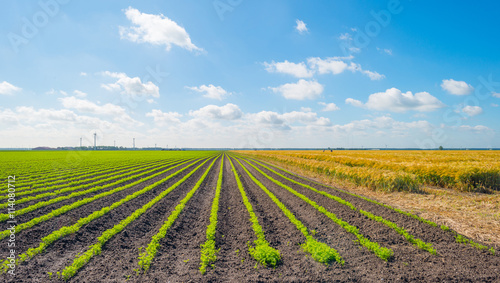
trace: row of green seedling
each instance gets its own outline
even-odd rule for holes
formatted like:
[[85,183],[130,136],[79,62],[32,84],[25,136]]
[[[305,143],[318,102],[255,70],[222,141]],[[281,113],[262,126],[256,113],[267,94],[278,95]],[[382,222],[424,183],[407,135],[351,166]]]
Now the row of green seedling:
[[[75,191],[104,183],[129,176],[148,169],[161,167],[171,164],[175,162],[166,162],[168,163],[150,165],[145,168],[143,167],[135,169],[131,171],[127,170],[116,172],[111,173],[99,176],[99,180],[95,182],[91,183],[79,184],[83,182],[75,181],[70,184],[66,185],[62,185],[59,187],[65,187],[56,191],[54,187],[41,188],[28,191],[16,192],[15,197],[19,198],[20,196],[32,194],[37,192],[48,191],[52,191],[44,193],[26,197],[15,200],[15,205],[24,203],[30,201],[52,196],[55,196],[63,193]],[[8,206],[10,202],[0,204],[0,209]],[[10,196],[0,196],[0,199],[7,198]]]
[[249,252],[257,261],[259,263],[265,266],[269,265],[273,267],[277,265],[281,259],[280,251],[270,246],[270,245],[265,238],[264,230],[260,224],[251,204],[249,201],[240,178],[230,158],[229,160],[230,165],[237,183],[238,188],[242,196],[243,202],[249,213],[250,217],[250,222],[252,223],[252,227],[257,238],[254,242],[254,246],[249,245]]
[[64,279],[67,280],[73,276],[95,256],[100,254],[103,245],[115,235],[123,230],[123,229],[142,215],[155,204],[161,200],[172,191],[187,180],[192,175],[209,160],[207,159],[202,163],[181,179],[164,191],[161,192],[158,196],[140,208],[136,210],[129,216],[118,224],[102,233],[102,235],[97,238],[97,243],[91,245],[86,252],[76,258],[70,266],[65,267],[61,274]]
[[254,183],[262,189],[269,197],[282,211],[285,215],[290,221],[304,236],[307,240],[301,246],[303,250],[311,255],[313,259],[321,263],[328,265],[331,261],[335,261],[342,265],[344,265],[345,262],[337,251],[326,244],[318,241],[309,233],[309,229],[299,220],[296,217],[286,206],[257,179],[236,159],[235,159]]
[[[31,187],[31,186],[36,187],[40,186],[40,184],[53,184],[62,182],[66,182],[68,178],[81,178],[95,172],[104,171],[110,171],[105,169],[109,168],[109,163],[104,162],[101,164],[91,164],[88,166],[80,165],[78,169],[74,168],[69,170],[59,170],[55,171],[51,170],[43,175],[39,178],[32,178],[29,180],[21,180],[17,183],[21,190]],[[139,162],[126,162],[128,163],[119,167],[120,168],[131,167],[136,166]],[[34,173],[29,170],[24,174],[33,176]]]
[[[74,192],[68,195],[55,198],[45,201],[41,201],[37,203],[21,209],[17,209],[14,213],[14,216],[18,216],[55,203],[97,191],[103,190],[128,181],[151,173],[160,170],[170,165],[166,165],[161,168],[155,168],[151,170],[132,176],[123,176],[117,181],[102,186],[98,186],[87,190]],[[8,220],[10,216],[9,214],[0,214],[0,222]],[[28,200],[35,200],[36,196]],[[186,161],[185,163],[190,161]],[[154,175],[157,176],[157,174]]]
[[[23,230],[33,227],[33,226],[57,216],[61,215],[81,206],[102,198],[124,190],[130,188],[155,177],[165,173],[183,164],[180,164],[159,172],[152,175],[138,180],[124,186],[119,187],[109,191],[87,198],[75,202],[69,205],[66,205],[52,211],[52,212],[30,220],[30,221],[20,224],[15,227],[15,234]],[[9,236],[11,232],[10,230],[5,230],[0,233],[0,240],[5,238]],[[196,161],[190,165],[196,163]]]
[[218,253],[219,249],[216,249],[215,244],[215,238],[218,219],[218,215],[220,195],[222,186],[223,176],[223,167],[225,155],[223,155],[220,166],[219,171],[218,179],[215,191],[215,195],[212,204],[210,218],[210,223],[207,228],[206,233],[206,239],[205,243],[201,245],[200,270],[201,274],[205,274],[206,270],[209,265],[213,265],[217,258],[216,254]]
[[393,252],[390,248],[381,247],[378,243],[370,241],[370,240],[360,233],[358,228],[339,218],[334,214],[310,199],[294,190],[290,187],[274,179],[252,164],[244,159],[245,162],[251,166],[261,174],[280,187],[285,189],[301,199],[325,215],[348,232],[356,236],[358,242],[376,255],[380,258],[386,261],[393,256]]
[[[94,168],[93,166],[91,171],[87,169],[84,174],[78,174],[78,172],[71,172],[56,180],[52,179],[47,179],[51,181],[38,181],[34,183],[24,184],[20,183],[16,183],[16,190],[18,195],[29,194],[26,192],[32,192],[32,193],[45,190],[37,190],[37,188],[41,188],[47,190],[51,190],[63,187],[67,187],[84,182],[88,182],[97,179],[101,179],[103,175],[110,176],[111,171],[111,174],[119,172],[124,172],[138,169],[136,164],[132,165],[128,164],[110,168],[109,164],[105,166]],[[140,167],[144,167],[162,163],[162,161],[158,161],[139,165]],[[0,194],[3,194],[7,192],[7,190],[2,190]],[[0,199],[5,198],[5,196],[0,196]]]
[[439,227],[444,231],[452,233],[456,241],[456,242],[472,246],[480,250],[488,250],[491,254],[495,255],[496,251],[493,247],[489,247],[478,243],[470,239],[468,239],[454,231],[445,225],[439,225],[432,221],[423,218],[419,216],[385,204],[376,201],[356,194],[333,187],[322,184],[313,180],[308,179],[289,171],[282,168],[279,168],[276,166],[265,161],[265,163],[298,178],[314,183],[318,185],[344,193],[364,200],[386,208],[407,216],[434,227]]
[[[36,255],[41,253],[49,246],[56,241],[70,234],[73,234],[80,230],[80,228],[94,220],[95,220],[115,209],[125,203],[130,201],[160,185],[183,172],[194,164],[190,164],[163,179],[141,189],[110,205],[92,213],[85,217],[80,218],[74,225],[63,227],[56,231],[55,231],[43,238],[38,247],[29,249],[24,253],[19,255],[16,260],[16,265],[18,265],[27,259],[33,258]],[[3,273],[8,272],[10,262],[9,260],[5,260],[0,267]],[[173,168],[166,170],[167,171],[173,169]]]
[[[44,191],[49,191],[61,188],[69,187],[80,184],[85,182],[88,185],[93,185],[94,183],[90,184],[86,182],[97,180],[101,180],[108,177],[115,175],[122,174],[126,172],[135,171],[142,168],[148,168],[159,165],[166,162],[158,162],[145,164],[135,165],[131,167],[127,165],[128,166],[113,167],[107,170],[102,170],[102,168],[97,169],[91,173],[85,175],[85,177],[74,177],[54,182],[48,182],[44,183],[40,182],[33,186],[25,187],[20,187],[18,182],[16,185],[16,196],[26,195]],[[0,196],[0,200],[8,197],[6,196]],[[5,189],[1,194],[7,192]],[[110,168],[109,164],[106,168]]]
[[375,215],[367,211],[362,210],[357,208],[351,203],[341,198],[327,193],[305,184],[296,181],[281,174],[257,161],[253,160],[254,162],[270,171],[279,176],[293,183],[304,187],[317,193],[327,197],[335,201],[348,207],[352,210],[357,212],[367,217],[372,220],[383,224],[387,226],[395,231],[399,234],[403,236],[407,241],[421,249],[435,255],[437,254],[436,249],[433,248],[431,243],[427,243],[419,239],[408,233],[405,229],[390,221],[383,218],[383,217]]
[[[159,230],[158,233],[153,236],[152,239],[146,248],[140,254],[138,258],[138,266],[146,272],[150,267],[153,260],[157,252],[157,250],[160,245],[160,241],[165,237],[167,232],[177,219],[185,207],[187,203],[192,197],[194,195],[205,179],[213,165],[217,159],[216,157],[200,178],[195,185],[179,203],[173,210]],[[142,247],[139,249],[142,250]]]

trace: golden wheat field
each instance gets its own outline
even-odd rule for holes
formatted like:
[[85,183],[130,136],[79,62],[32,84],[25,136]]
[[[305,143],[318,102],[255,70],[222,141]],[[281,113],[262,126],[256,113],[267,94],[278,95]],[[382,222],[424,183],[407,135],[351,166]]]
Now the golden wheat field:
[[302,150],[284,151],[274,150],[272,151],[240,151],[249,156],[253,156],[276,162],[283,163],[328,176],[334,179],[347,181],[359,186],[364,186],[374,190],[391,191],[401,191],[418,192],[423,185],[454,189],[459,191],[470,192],[484,192],[500,190],[500,151],[464,151],[396,150]]

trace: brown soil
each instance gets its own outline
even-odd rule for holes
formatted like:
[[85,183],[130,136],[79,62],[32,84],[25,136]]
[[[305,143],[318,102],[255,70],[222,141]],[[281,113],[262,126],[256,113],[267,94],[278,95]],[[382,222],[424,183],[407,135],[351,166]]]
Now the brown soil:
[[[346,261],[344,267],[334,262],[327,266],[316,262],[299,247],[306,239],[267,195],[249,177],[239,164],[232,159],[249,199],[270,244],[281,252],[282,260],[274,269],[258,266],[248,251],[247,242],[252,243],[256,238],[227,157],[224,162],[224,171],[216,237],[216,247],[220,248],[214,268],[209,267],[205,275],[200,275],[200,245],[204,243],[219,170],[220,159],[215,163],[206,179],[167,233],[147,274],[136,275],[138,248],[146,246],[178,203],[195,184],[209,164],[207,163],[185,182],[104,245],[101,255],[97,255],[72,278],[71,282],[414,282],[500,282],[500,257],[463,244],[456,243],[452,234],[386,208],[336,190],[280,172],[288,177],[351,202],[356,207],[370,212],[393,222],[421,240],[432,243],[439,255],[433,255],[410,244],[401,236],[383,224],[371,220],[335,201],[285,179],[252,162],[256,166],[270,176],[309,198],[344,220],[357,227],[364,236],[394,251],[394,257],[387,262],[382,260],[355,241],[356,237],[345,230],[307,203],[269,180],[243,161],[243,165],[291,211],[307,228],[316,230],[315,238],[336,249]],[[44,282],[57,281],[55,273],[70,264],[77,253],[85,251],[103,231],[110,228],[146,203],[181,177],[178,176],[83,227],[75,234],[58,240],[43,253],[17,267],[15,279],[6,274],[1,275],[0,280],[8,282]],[[39,242],[40,238],[56,229],[54,222],[49,220],[44,224],[20,233],[16,238],[24,250]],[[107,201],[95,202],[79,209],[77,216],[83,217],[98,209],[111,203],[140,188],[136,188],[112,197]],[[31,241],[29,231],[39,229]],[[54,272],[52,280],[48,278],[47,272]]]

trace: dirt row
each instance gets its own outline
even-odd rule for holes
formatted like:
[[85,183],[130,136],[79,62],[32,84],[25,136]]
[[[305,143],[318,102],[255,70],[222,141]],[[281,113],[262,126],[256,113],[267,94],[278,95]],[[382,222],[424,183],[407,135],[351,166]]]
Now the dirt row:
[[[208,175],[160,244],[158,251],[147,273],[136,276],[139,248],[147,246],[152,236],[156,234],[173,209],[194,185],[208,167],[209,161],[182,184],[121,232],[114,236],[103,248],[101,254],[97,255],[72,278],[71,282],[289,282],[492,282],[500,281],[500,257],[463,244],[456,243],[452,234],[344,192],[293,176],[273,167],[277,171],[289,178],[347,200],[359,209],[365,210],[391,221],[402,227],[417,238],[430,243],[437,249],[438,255],[433,255],[414,246],[389,227],[371,220],[346,206],[275,174],[254,161],[249,162],[270,176],[317,203],[358,229],[368,239],[394,251],[394,257],[387,262],[382,260],[357,242],[355,237],[310,205],[265,177],[242,159],[231,158],[270,245],[280,251],[283,260],[274,269],[258,266],[248,251],[248,247],[256,238],[249,219],[249,213],[244,205],[226,154],[224,158],[223,179],[216,236],[216,247],[220,249],[213,268],[209,267],[205,276],[199,272],[200,260],[200,245],[204,243],[220,165],[222,158],[218,158]],[[79,232],[58,241],[48,248],[45,253],[34,258],[18,267],[15,282],[50,282],[47,272],[56,272],[71,264],[77,254],[85,251],[103,231],[110,228],[139,208],[182,177],[178,176],[83,227]],[[299,247],[306,239],[261,188],[256,185],[236,159],[287,207],[310,230],[315,230],[315,238],[337,250],[346,262],[343,267],[335,262],[325,266],[315,261]],[[73,216],[78,218],[120,199],[135,190],[128,191],[110,201],[95,202],[79,209]],[[38,234],[47,234],[56,229],[54,222],[49,220],[38,228]],[[27,238],[32,228],[18,237]],[[24,247],[39,242],[26,240]],[[14,281],[5,274],[1,277]]]

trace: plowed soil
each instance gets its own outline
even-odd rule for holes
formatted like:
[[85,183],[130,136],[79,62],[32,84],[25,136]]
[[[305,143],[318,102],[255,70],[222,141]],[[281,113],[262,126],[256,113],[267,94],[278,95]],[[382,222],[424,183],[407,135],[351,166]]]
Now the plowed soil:
[[[200,246],[204,243],[222,157],[218,158],[206,178],[162,240],[150,269],[137,275],[139,248],[147,246],[176,206],[195,185],[212,161],[207,162],[183,183],[105,244],[100,254],[93,257],[69,282],[500,282],[500,257],[474,247],[456,242],[453,234],[376,204],[323,185],[288,174],[275,167],[270,168],[289,178],[348,201],[358,209],[370,212],[394,223],[418,239],[432,244],[437,251],[437,256],[415,247],[392,229],[363,215],[336,201],[290,181],[270,171],[252,160],[248,161],[271,177],[310,199],[358,229],[368,239],[394,251],[394,256],[386,262],[357,242],[357,238],[312,206],[262,175],[243,159],[231,158],[255,213],[270,245],[280,251],[283,260],[274,268],[259,266],[248,251],[248,244],[252,244],[256,237],[251,225],[249,213],[244,204],[229,162],[229,157],[225,155],[216,237],[217,259],[204,276],[200,272]],[[62,282],[55,274],[72,263],[77,254],[85,252],[103,232],[117,224],[194,169],[196,164],[177,176],[82,227],[78,232],[58,240],[40,254],[16,267],[16,277],[6,274],[0,275],[1,282]],[[63,226],[70,225],[93,212],[111,204],[140,189],[182,169],[184,165],[141,184],[78,208],[66,214],[39,224],[16,235],[16,253],[20,254],[40,243],[40,239]],[[243,166],[283,203],[310,231],[314,230],[314,238],[336,249],[346,262],[343,266],[335,262],[325,265],[315,261],[299,246],[306,241],[304,236],[260,187],[256,185],[236,160],[240,161]],[[40,216],[73,201],[66,201],[31,213],[19,219],[25,221]],[[7,256],[8,237],[0,242],[2,259]]]

